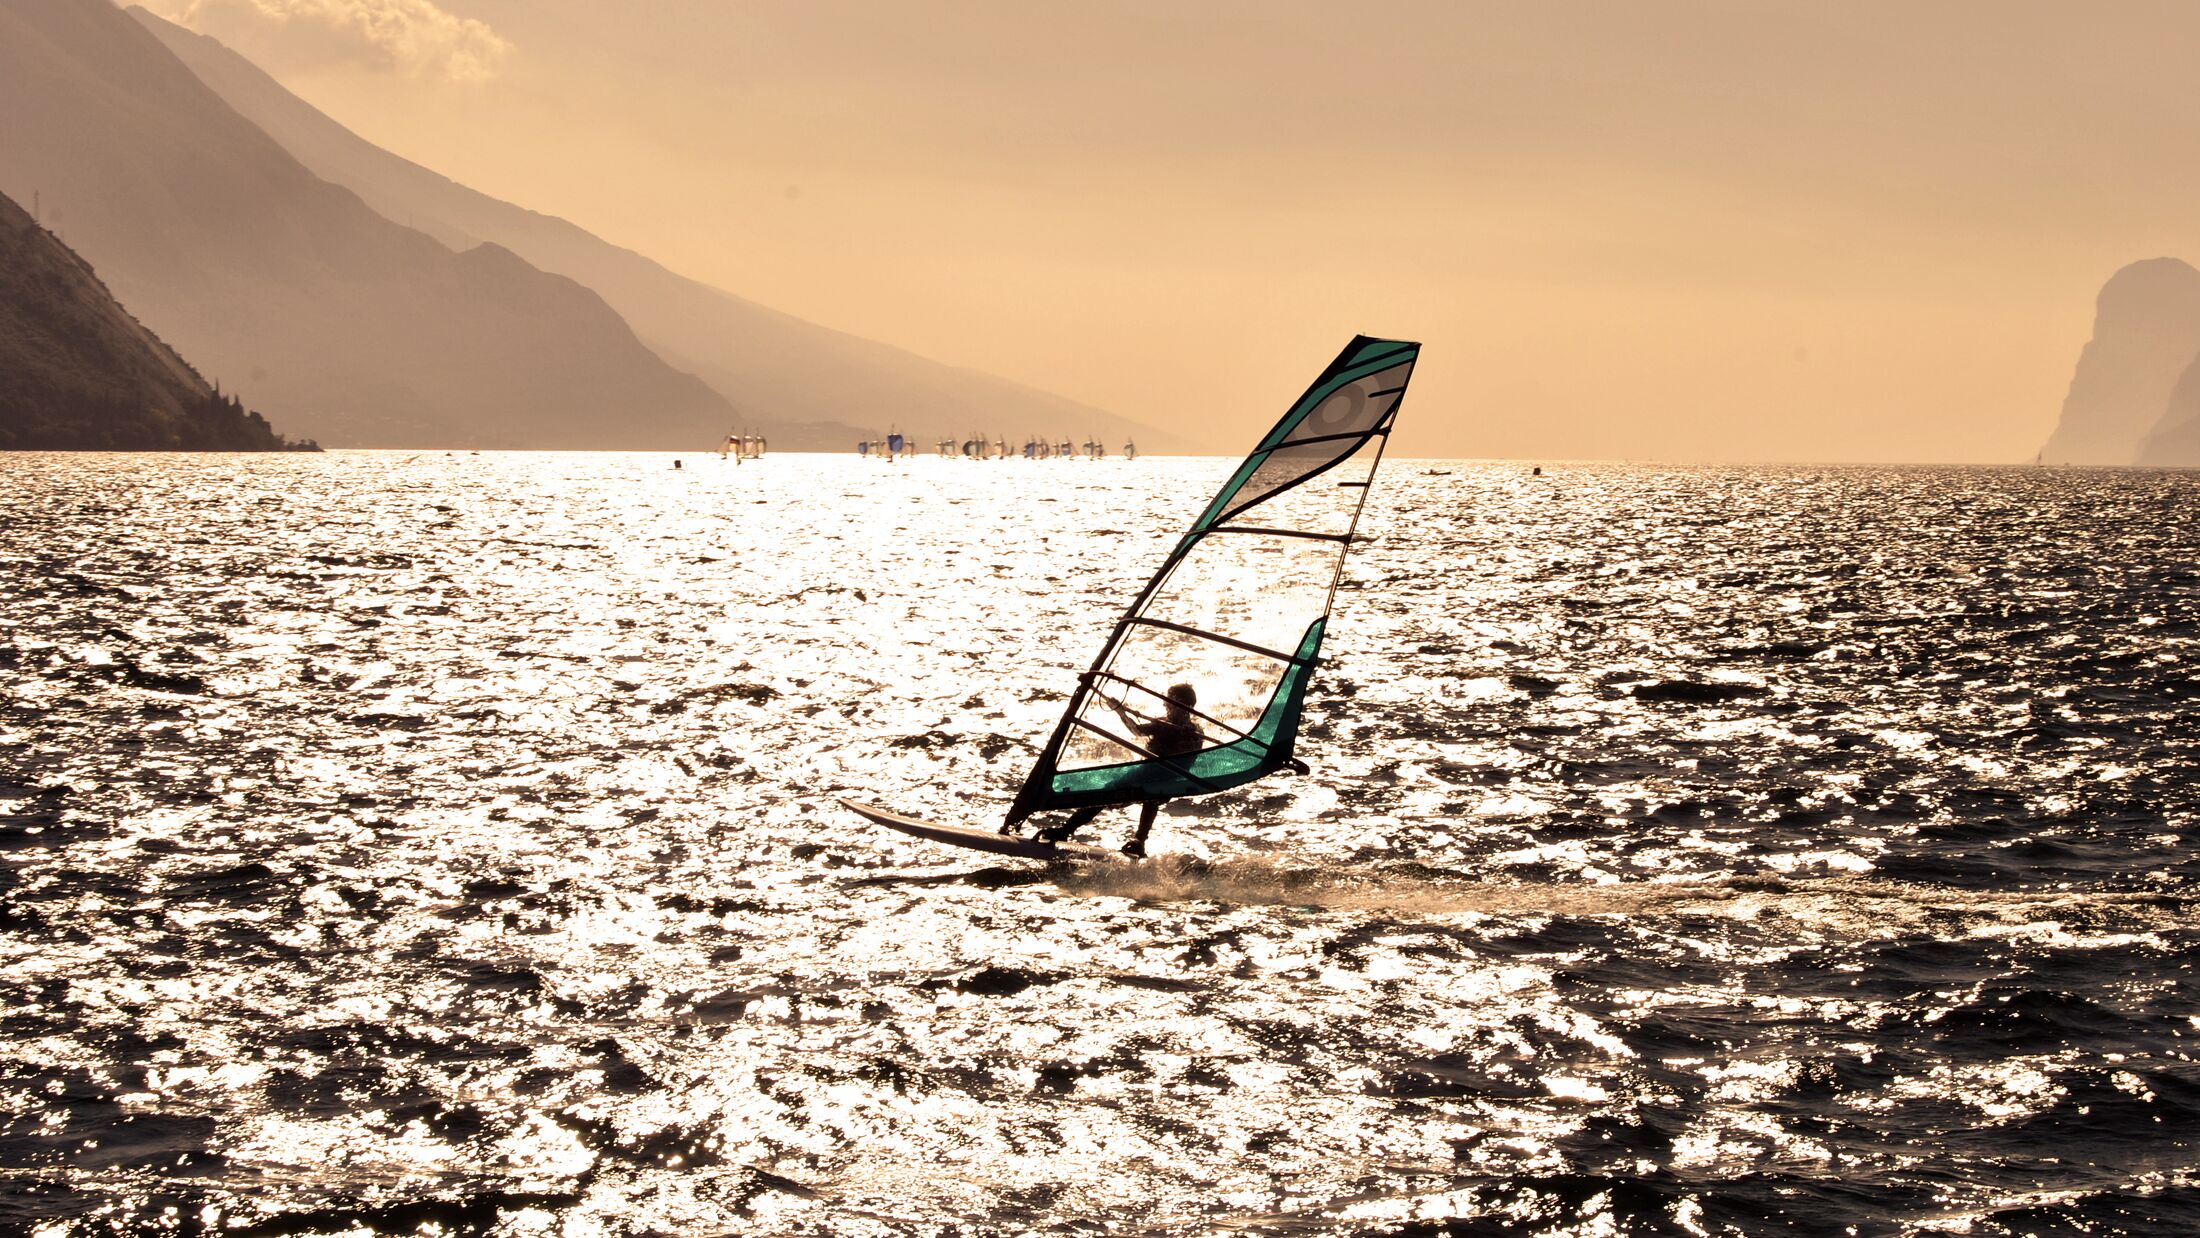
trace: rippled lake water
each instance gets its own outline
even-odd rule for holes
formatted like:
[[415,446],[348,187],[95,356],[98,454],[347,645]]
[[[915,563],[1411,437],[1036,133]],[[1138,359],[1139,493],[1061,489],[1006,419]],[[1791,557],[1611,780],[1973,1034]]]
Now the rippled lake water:
[[0,1095],[0,1231],[49,1233],[912,1234],[2189,1234],[2200,1229],[2200,984],[2193,975],[2200,474],[2116,471],[1576,466],[1392,461],[1377,484],[1310,701],[1306,777],[1274,779],[1164,815],[1149,864],[1048,871],[881,834],[832,803],[852,794],[946,821],[993,822],[1118,610],[1229,468],[1227,460],[976,462],[781,456],[737,467],[712,456],[331,454],[308,457],[8,456],[0,496]]

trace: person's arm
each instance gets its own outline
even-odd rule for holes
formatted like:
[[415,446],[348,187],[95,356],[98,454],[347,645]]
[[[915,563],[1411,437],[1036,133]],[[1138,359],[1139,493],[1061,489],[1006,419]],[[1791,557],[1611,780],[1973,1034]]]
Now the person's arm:
[[[1135,733],[1150,735],[1157,724],[1142,721],[1130,712],[1124,700],[1095,690],[1095,694],[1108,703],[1121,720]],[[1090,671],[1083,677],[1089,682],[1094,676]]]
[[1119,698],[1107,698],[1120,719],[1134,732],[1143,735],[1151,735],[1156,724],[1140,720],[1130,712],[1125,701]]

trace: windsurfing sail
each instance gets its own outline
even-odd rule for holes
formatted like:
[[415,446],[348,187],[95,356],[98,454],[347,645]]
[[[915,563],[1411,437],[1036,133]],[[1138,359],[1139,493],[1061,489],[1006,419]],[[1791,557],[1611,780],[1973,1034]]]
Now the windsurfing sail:
[[1204,794],[1234,788],[1291,762],[1307,685],[1315,666],[1344,558],[1418,355],[1418,343],[1356,337],[1259,442],[1192,525],[1130,607],[1079,684],[1039,760],[1009,810],[1009,825],[1040,811]]

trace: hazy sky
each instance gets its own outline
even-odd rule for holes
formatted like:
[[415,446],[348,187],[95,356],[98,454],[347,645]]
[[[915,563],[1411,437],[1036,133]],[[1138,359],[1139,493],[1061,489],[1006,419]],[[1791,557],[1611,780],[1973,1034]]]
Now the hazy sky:
[[817,321],[1043,386],[1154,423],[1211,417],[1232,441],[1263,427],[1353,331],[1418,338],[1426,347],[1397,445],[1418,454],[1687,459],[2027,460],[2051,430],[2101,282],[2124,262],[2167,254],[2200,260],[2200,3],[1465,3],[833,3],[798,0],[157,0],[151,8],[225,40],[364,137],[486,192],[571,220],[709,283]]

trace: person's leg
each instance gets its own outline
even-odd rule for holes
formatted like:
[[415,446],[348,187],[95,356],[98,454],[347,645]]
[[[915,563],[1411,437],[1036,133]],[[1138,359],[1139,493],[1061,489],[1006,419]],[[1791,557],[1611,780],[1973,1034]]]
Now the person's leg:
[[1148,800],[1143,803],[1139,822],[1135,836],[1121,848],[1125,854],[1138,858],[1144,857],[1146,842],[1162,802],[1158,800]]
[[1044,827],[1037,831],[1036,837],[1046,842],[1059,842],[1067,839],[1077,830],[1091,821],[1102,811],[1104,806],[1087,806],[1073,812],[1061,822],[1055,825]]

